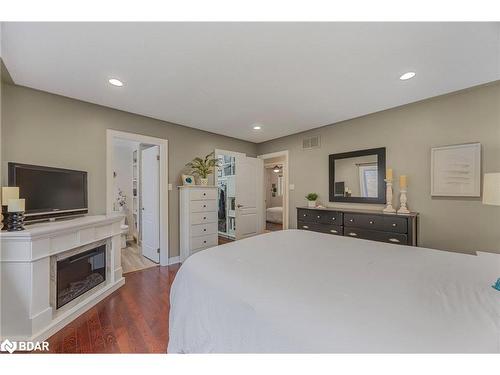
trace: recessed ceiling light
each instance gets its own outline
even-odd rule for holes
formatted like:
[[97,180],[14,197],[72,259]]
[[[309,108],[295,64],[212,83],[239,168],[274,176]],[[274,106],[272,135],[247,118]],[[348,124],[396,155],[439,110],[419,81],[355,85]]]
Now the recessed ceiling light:
[[263,128],[259,125],[254,125],[253,128],[255,130],[260,130]]
[[108,80],[109,83],[114,86],[121,87],[123,86],[123,82],[115,78],[112,78]]
[[407,72],[400,76],[400,80],[407,80],[412,78],[415,77],[416,73],[414,72]]

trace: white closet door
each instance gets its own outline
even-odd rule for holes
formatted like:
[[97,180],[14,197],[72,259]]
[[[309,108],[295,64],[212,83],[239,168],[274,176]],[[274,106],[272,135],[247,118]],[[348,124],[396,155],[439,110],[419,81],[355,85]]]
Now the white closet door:
[[240,156],[236,158],[236,225],[236,239],[240,239],[262,233],[264,230],[264,200],[263,196],[264,168],[263,160],[244,156]]

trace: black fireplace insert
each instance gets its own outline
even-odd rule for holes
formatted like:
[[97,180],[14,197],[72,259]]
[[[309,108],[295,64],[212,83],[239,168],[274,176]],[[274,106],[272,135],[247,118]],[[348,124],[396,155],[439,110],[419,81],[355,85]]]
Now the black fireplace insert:
[[100,284],[104,282],[106,278],[106,244],[61,260],[57,262],[57,272],[56,276],[57,282],[56,305],[57,309],[65,305],[79,296]]

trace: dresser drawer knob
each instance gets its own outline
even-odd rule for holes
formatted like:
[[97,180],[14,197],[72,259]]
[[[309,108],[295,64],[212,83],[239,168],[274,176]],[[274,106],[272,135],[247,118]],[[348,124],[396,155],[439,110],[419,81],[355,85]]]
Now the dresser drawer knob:
[[309,229],[309,226],[305,225],[303,225],[302,228],[307,229]]
[[351,222],[355,221],[353,219],[349,219],[350,223]]
[[203,220],[206,220],[206,217],[203,217]]
[[398,239],[394,238],[389,238],[389,241],[395,243],[400,243],[400,241]]
[[205,233],[207,229],[205,228],[203,230]]
[[207,241],[205,240],[202,242],[206,244]]
[[396,223],[392,223],[392,227],[396,227],[398,225]]
[[337,230],[333,230],[333,229],[329,231],[332,233],[338,233],[338,231]]
[[206,196],[206,193],[203,193],[203,196]]
[[347,233],[351,236],[357,236],[358,234],[354,232]]
[[308,215],[304,214],[303,213],[303,217],[306,217]]
[[203,205],[204,208],[206,208],[206,205]]
[[370,220],[369,223],[370,224],[374,224],[374,221]]
[[318,215],[317,217],[319,220],[320,216],[320,215]]
[[337,219],[335,218],[334,216],[332,219],[333,221]]

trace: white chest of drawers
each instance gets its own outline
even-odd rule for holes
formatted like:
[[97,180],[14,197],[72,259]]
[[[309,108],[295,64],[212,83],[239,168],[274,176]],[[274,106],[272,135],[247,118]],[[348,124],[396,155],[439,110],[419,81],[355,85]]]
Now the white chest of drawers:
[[218,245],[217,187],[207,186],[179,186],[180,196],[180,259],[182,263],[191,255],[201,250]]

